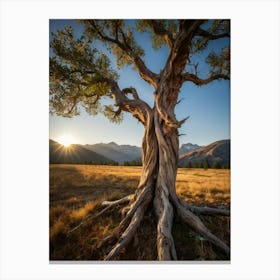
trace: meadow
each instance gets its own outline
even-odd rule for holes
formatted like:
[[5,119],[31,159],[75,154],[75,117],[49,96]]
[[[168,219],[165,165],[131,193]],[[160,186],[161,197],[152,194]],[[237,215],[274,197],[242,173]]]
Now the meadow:
[[[50,260],[101,260],[107,253],[106,248],[101,248],[97,245],[117,226],[121,219],[121,214],[115,209],[95,219],[90,219],[72,233],[71,230],[90,217],[102,210],[101,202],[105,200],[115,200],[135,192],[141,172],[141,167],[123,166],[111,166],[51,164],[49,176],[50,184],[50,209],[49,213],[50,239]],[[179,196],[190,203],[203,206],[219,207],[229,209],[230,205],[230,169],[196,169],[178,168],[176,189]],[[175,216],[173,228],[173,234],[175,241],[175,245],[179,260],[226,260],[225,255],[186,226]],[[156,223],[155,218],[151,215],[144,219],[143,224],[130,247],[120,256],[120,260],[156,260]],[[204,223],[220,238],[230,244],[230,217],[206,216],[200,216]]]

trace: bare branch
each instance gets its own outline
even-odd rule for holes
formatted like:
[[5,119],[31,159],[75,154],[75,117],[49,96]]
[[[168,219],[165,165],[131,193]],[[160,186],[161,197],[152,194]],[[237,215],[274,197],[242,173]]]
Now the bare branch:
[[180,121],[178,123],[178,127],[180,127],[191,117],[189,116],[186,117]]
[[131,88],[126,88],[121,91],[125,94],[132,94],[132,95],[135,100],[139,100],[139,96],[135,88],[129,87]]
[[208,84],[213,81],[216,80],[222,79],[227,80],[229,80],[229,76],[224,74],[214,74],[209,77],[206,79],[202,79],[198,77],[198,76],[191,73],[184,73],[182,76],[182,78],[183,82],[188,81],[192,82],[197,85],[200,86]]

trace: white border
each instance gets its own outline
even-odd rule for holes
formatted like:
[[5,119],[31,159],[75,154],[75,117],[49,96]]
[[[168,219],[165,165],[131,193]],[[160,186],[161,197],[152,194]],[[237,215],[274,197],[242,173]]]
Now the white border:
[[[119,1],[21,1],[1,1],[1,194],[1,252],[0,273],[1,279],[132,279],[279,279],[279,146],[279,1]],[[231,96],[232,182],[232,250],[231,264],[216,265],[194,264],[142,265],[138,264],[124,265],[116,264],[112,265],[96,264],[92,265],[50,264],[48,260],[48,73],[48,18],[95,18],[93,17],[120,18],[232,18],[232,73]]]

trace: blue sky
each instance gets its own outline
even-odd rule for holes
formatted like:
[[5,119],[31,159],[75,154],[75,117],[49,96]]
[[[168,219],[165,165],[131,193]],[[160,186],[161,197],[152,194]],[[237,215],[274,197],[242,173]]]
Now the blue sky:
[[[180,134],[186,134],[179,137],[180,145],[186,143],[190,142],[194,144],[206,145],[218,140],[226,139],[230,139],[230,85],[229,81],[220,80],[222,81],[215,81],[208,85],[198,87],[191,83],[185,83],[181,89],[179,99],[183,99],[177,106],[175,112],[178,120],[182,119],[187,116],[190,116],[189,120],[180,128]],[[74,143],[87,144],[97,143],[101,142],[106,143],[113,141],[119,144],[128,144],[140,146],[142,139],[144,130],[141,124],[129,114],[125,113],[123,122],[120,124],[113,124],[101,114],[97,116],[90,116],[81,110],[81,114],[72,118],[65,118],[57,116],[50,116],[50,139],[57,140],[63,135],[71,135]],[[119,71],[120,75],[119,84],[121,88],[132,86],[136,88],[141,98],[153,106],[153,88],[140,78],[137,72],[131,69],[131,67],[126,67]],[[157,72],[164,66],[168,54],[168,50],[165,46],[156,51],[152,49],[148,33],[135,36],[137,41],[145,51],[145,55],[144,60],[146,64],[152,71]],[[82,27],[74,21],[70,20],[50,20],[50,31],[54,32],[70,25],[73,27],[78,36],[82,31]],[[226,38],[221,40],[212,41],[205,52],[217,51],[228,43]],[[204,55],[203,53],[194,58],[199,63],[200,73],[203,78],[207,72],[207,66],[204,62]],[[105,50],[101,44],[97,44],[108,56],[112,56]],[[114,59],[112,59],[112,67],[117,69]]]

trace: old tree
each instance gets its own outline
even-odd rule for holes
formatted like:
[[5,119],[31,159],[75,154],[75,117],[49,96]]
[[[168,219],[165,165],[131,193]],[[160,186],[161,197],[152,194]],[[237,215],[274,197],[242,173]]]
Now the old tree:
[[[177,120],[174,111],[178,101],[178,96],[183,83],[193,83],[198,86],[205,85],[215,80],[224,79],[229,80],[230,60],[230,49],[227,44],[218,53],[210,52],[206,59],[209,72],[207,76],[200,77],[199,72],[199,65],[192,62],[193,57],[207,48],[208,42],[230,36],[229,20],[144,20],[134,21],[112,20],[82,20],[78,22],[84,26],[84,32],[81,37],[77,37],[71,27],[53,33],[50,45],[53,53],[50,58],[50,109],[52,113],[70,117],[78,114],[81,106],[90,114],[94,115],[102,111],[111,121],[121,122],[122,112],[128,112],[143,124],[145,133],[142,142],[142,160],[143,164],[141,177],[137,188],[134,194],[116,201],[107,201],[102,204],[107,207],[102,211],[122,204],[122,220],[110,237],[106,238],[105,243],[111,244],[111,248],[105,259],[110,260],[117,258],[121,251],[127,247],[134,237],[145,215],[150,211],[157,218],[157,250],[158,260],[177,260],[172,231],[173,218],[175,214],[194,231],[222,250],[229,256],[230,252],[229,246],[210,231],[201,220],[200,215],[229,215],[229,210],[191,205],[177,196],[175,185],[177,169],[179,142],[178,130],[187,118],[182,120]],[[131,82],[132,87],[120,88],[118,81],[118,73],[112,69],[109,57],[95,47],[96,43],[105,45],[116,59],[119,68],[130,64],[140,77],[154,89],[153,97],[154,101],[153,107],[143,101]],[[146,32],[150,34],[153,48],[158,48],[165,44],[169,50],[164,67],[159,73],[155,73],[148,68],[144,60],[144,51],[138,43],[135,36],[136,32]],[[114,101],[112,105],[102,105],[101,99],[105,97],[111,97]]]

